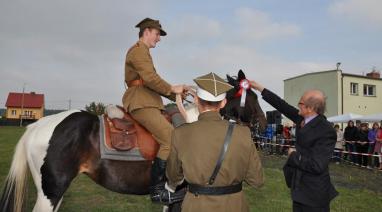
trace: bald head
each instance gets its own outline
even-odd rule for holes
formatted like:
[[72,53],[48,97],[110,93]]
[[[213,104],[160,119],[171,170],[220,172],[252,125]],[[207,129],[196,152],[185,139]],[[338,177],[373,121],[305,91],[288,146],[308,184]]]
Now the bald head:
[[321,115],[324,114],[324,113],[326,109],[326,103],[325,96],[323,92],[319,90],[309,90],[305,92],[301,98],[304,102],[306,107],[310,108],[316,113]]

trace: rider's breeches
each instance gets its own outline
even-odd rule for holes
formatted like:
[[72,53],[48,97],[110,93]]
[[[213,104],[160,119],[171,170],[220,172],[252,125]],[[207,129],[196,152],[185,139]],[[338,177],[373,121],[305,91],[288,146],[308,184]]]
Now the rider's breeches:
[[169,155],[171,143],[171,135],[174,128],[161,113],[160,109],[154,108],[141,108],[131,112],[132,117],[149,131],[158,142],[160,146],[157,156],[158,157],[163,160],[166,160]]

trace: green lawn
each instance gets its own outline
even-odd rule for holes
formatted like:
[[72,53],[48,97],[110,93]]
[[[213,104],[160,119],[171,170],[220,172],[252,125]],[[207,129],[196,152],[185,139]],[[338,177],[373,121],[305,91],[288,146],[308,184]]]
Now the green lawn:
[[[331,164],[330,169],[332,180],[340,194],[331,204],[331,211],[382,211],[382,173],[377,171],[371,171],[345,165],[339,165]],[[88,177],[82,175],[76,178],[64,196],[60,211],[148,211],[161,211],[161,207],[157,205],[151,204],[148,196],[123,195],[109,191],[91,181]],[[266,156],[262,156],[266,182],[264,186],[257,190],[247,187],[244,188],[249,203],[252,211],[291,211],[291,202],[288,188],[285,185],[281,168],[286,158],[278,156]],[[0,186],[2,186],[11,162],[14,147],[17,141],[24,131],[24,128],[14,127],[0,127]],[[27,212],[32,210],[35,198],[35,189],[33,184],[30,180]]]

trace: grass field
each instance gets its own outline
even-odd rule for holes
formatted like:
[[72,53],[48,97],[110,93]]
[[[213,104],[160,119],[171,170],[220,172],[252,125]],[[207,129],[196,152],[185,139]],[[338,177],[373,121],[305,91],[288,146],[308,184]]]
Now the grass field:
[[[330,164],[330,171],[332,180],[340,194],[331,204],[331,211],[382,211],[382,173],[377,171],[372,171],[344,165],[340,165]],[[80,175],[75,179],[67,192],[65,193],[63,202],[59,211],[135,211],[161,211],[161,207],[151,203],[148,196],[123,195],[109,191],[96,184],[84,175]],[[251,211],[291,211],[291,203],[289,190],[285,185],[281,168],[286,159],[279,156],[267,156],[263,155],[262,160],[264,168],[266,182],[264,186],[257,190],[247,187],[244,188]],[[2,187],[11,162],[14,147],[24,131],[24,128],[14,127],[0,127],[0,186]],[[35,189],[32,181],[29,182],[28,203],[27,211],[31,211],[35,200]]]

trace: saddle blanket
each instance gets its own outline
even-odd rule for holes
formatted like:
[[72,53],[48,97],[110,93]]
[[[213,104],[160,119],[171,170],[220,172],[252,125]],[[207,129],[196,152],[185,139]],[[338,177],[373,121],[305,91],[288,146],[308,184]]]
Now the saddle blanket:
[[114,149],[110,149],[106,144],[106,138],[104,120],[105,120],[103,115],[98,116],[98,117],[100,121],[100,127],[99,131],[100,141],[100,151],[101,159],[117,160],[124,161],[146,161],[146,160],[141,154],[138,148],[134,148],[128,151],[118,151]]

